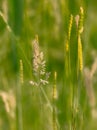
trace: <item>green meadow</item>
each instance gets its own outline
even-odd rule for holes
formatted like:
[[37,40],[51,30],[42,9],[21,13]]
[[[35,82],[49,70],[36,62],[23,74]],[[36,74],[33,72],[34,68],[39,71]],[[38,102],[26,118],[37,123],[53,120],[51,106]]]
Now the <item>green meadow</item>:
[[93,0],[92,1],[86,0],[36,0],[0,0],[0,130],[96,130],[97,126],[96,121],[97,123],[97,35],[97,2]]

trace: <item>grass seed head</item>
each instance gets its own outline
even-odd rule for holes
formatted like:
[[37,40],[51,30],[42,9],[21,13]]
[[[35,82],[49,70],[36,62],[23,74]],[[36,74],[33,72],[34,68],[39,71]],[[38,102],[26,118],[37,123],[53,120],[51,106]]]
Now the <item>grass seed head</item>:
[[24,81],[23,78],[23,63],[21,59],[20,61],[20,81],[22,85]]
[[79,67],[79,68],[82,73],[83,67],[83,62],[82,49],[81,37],[79,35],[78,37],[78,55]]
[[78,25],[78,34],[81,34],[83,31],[83,23],[84,15],[84,11],[82,7],[80,7],[79,22]]
[[70,40],[71,32],[73,20],[73,15],[71,13],[69,21],[68,34],[68,40]]

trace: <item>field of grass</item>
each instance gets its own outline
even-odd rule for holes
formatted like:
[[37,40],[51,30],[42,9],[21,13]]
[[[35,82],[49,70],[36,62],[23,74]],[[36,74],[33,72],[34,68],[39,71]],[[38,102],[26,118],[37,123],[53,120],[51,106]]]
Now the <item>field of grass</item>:
[[0,0],[0,130],[96,130],[97,128],[96,119],[97,121],[97,107],[96,103],[97,93],[97,36],[97,2],[93,0],[92,1],[76,0],[37,0],[39,1],[31,0]]

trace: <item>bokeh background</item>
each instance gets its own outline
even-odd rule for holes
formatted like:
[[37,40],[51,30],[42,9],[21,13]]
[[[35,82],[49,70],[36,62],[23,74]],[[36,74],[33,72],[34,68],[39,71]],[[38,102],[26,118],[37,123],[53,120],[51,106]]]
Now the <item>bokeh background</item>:
[[[62,103],[60,100],[61,98],[63,81],[64,73],[64,46],[66,39],[68,28],[68,23],[70,14],[74,14],[74,18],[78,13],[79,15],[79,10],[81,6],[84,8],[84,31],[82,35],[83,50],[84,68],[85,77],[89,82],[85,84],[91,83],[93,88],[86,88],[90,90],[85,90],[87,94],[87,103],[89,107],[86,115],[84,127],[85,130],[96,130],[97,128],[96,122],[97,118],[97,110],[96,112],[97,107],[96,102],[97,102],[96,98],[97,90],[97,73],[96,69],[97,63],[97,1],[93,0],[33,0],[0,0],[0,130],[21,130],[17,127],[18,117],[16,106],[17,106],[16,99],[16,89],[18,85],[19,73],[19,60],[22,59],[24,68],[24,78],[25,84],[23,85],[22,104],[21,104],[23,111],[23,118],[22,116],[23,124],[23,130],[51,130],[50,123],[51,125],[50,117],[50,113],[48,109],[44,107],[42,111],[48,112],[46,114],[39,111],[41,104],[37,98],[40,99],[39,94],[38,96],[37,90],[33,90],[33,87],[28,84],[28,82],[32,77],[32,60],[33,56],[32,49],[32,42],[36,34],[39,36],[39,44],[42,51],[44,52],[46,61],[46,67],[47,71],[51,72],[50,81],[50,87],[52,86],[53,80],[53,72],[57,70],[58,76],[58,80],[57,80],[59,96],[58,107],[59,108],[58,112],[59,116],[58,118],[61,126],[62,126],[62,130],[69,129],[65,124],[63,118],[60,114],[60,110]],[[73,26],[72,38],[72,42],[75,41],[76,36],[76,30]],[[95,71],[91,79],[89,79],[91,71]],[[95,104],[91,110],[91,105],[94,100]],[[46,91],[50,92],[49,87]]]

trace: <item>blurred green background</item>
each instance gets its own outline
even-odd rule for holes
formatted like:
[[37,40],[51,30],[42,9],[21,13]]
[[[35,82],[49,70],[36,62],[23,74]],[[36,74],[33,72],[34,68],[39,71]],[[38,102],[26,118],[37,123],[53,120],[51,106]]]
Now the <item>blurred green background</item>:
[[[58,109],[59,107],[58,113],[58,117],[62,130],[68,130],[69,128],[65,125],[64,120],[61,114],[61,110],[60,109],[63,102],[61,99],[62,97],[62,87],[64,78],[64,42],[65,44],[68,28],[68,23],[70,14],[74,14],[74,18],[78,13],[81,5],[84,9],[85,13],[84,24],[84,31],[82,35],[83,50],[84,66],[84,70],[90,71],[95,63],[96,67],[97,47],[97,1],[93,0],[36,0],[38,1],[32,0],[0,0],[0,11],[3,14],[4,18],[0,14],[0,130],[20,130],[20,128],[16,127],[18,123],[18,117],[16,106],[16,89],[18,85],[19,73],[19,60],[22,59],[24,66],[24,77],[25,83],[22,88],[23,93],[21,99],[23,111],[23,130],[51,130],[50,124],[51,124],[50,116],[51,112],[43,106],[42,111],[48,112],[46,114],[37,109],[40,108],[42,103],[40,101],[40,97],[38,94],[37,89],[34,91],[32,86],[27,83],[32,77],[32,60],[33,56],[32,49],[32,42],[36,34],[39,36],[39,44],[45,55],[47,71],[51,71],[50,82],[51,87],[53,83],[53,72],[57,70],[58,76],[57,82],[59,94]],[[85,130],[96,130],[97,128],[96,122],[97,118],[96,104],[94,112],[94,117],[86,115],[84,127]],[[97,74],[96,71],[91,81],[93,86],[93,90],[95,95],[95,100],[96,98],[97,90],[96,85],[97,87]],[[75,40],[76,30],[73,26],[72,38],[72,42]],[[48,86],[47,91],[50,92],[49,88]]]

